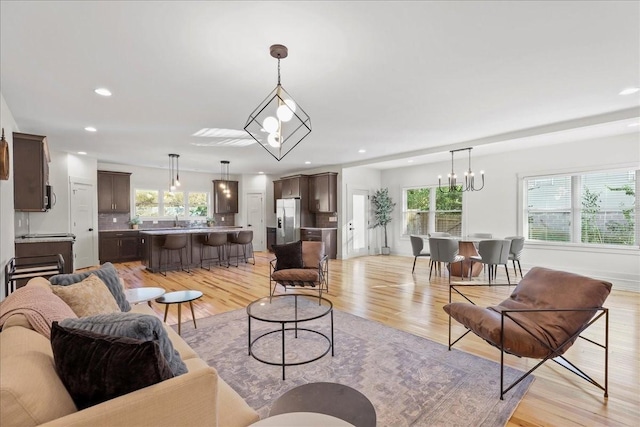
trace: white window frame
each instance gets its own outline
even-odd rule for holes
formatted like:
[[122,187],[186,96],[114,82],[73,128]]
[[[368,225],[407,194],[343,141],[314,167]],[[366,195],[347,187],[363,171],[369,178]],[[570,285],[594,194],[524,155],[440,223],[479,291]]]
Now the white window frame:
[[[192,191],[181,190],[177,192],[180,192],[184,194],[184,205],[185,209],[183,215],[178,215],[178,220],[190,220],[192,221],[203,220],[211,216],[213,211],[212,206],[212,199],[210,191],[200,191],[196,190]],[[138,190],[143,191],[158,191],[158,216],[140,216],[141,220],[145,221],[166,220],[171,220],[175,219],[175,216],[168,216],[164,215],[164,194],[171,192],[163,189],[141,188],[134,188],[133,193],[133,202],[131,215],[135,217],[136,211],[136,193]],[[205,193],[207,198],[207,206],[208,216],[189,216],[189,193]]]
[[[402,187],[402,233],[401,237],[406,238],[410,237],[408,232],[407,234],[407,215],[409,212],[407,205],[408,199],[407,194],[407,190],[422,189],[426,188],[430,189],[429,208],[428,212],[428,219],[427,226],[428,230],[436,231],[436,213],[451,212],[449,211],[437,211],[436,206],[438,187],[437,185],[424,185],[420,186]],[[462,193],[461,213],[461,235],[464,228],[464,214],[465,200],[464,193]],[[427,236],[426,234],[421,236]]]

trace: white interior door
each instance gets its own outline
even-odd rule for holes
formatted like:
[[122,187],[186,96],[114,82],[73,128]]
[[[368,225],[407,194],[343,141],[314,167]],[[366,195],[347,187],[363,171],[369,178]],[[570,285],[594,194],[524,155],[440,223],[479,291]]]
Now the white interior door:
[[264,198],[262,193],[247,193],[247,229],[253,230],[253,245],[254,251],[266,251],[266,245],[265,240],[266,230],[264,226],[264,205],[263,200]]
[[97,231],[94,225],[94,205],[93,201],[95,192],[93,184],[84,182],[71,181],[71,186],[70,214],[71,224],[71,231],[76,237],[73,247],[74,259],[74,269],[84,268],[98,264],[95,254],[95,240],[97,235]]
[[347,236],[348,242],[347,249],[349,257],[364,256],[369,254],[369,235],[368,231],[369,193],[367,190],[350,190],[349,195],[350,203],[349,203],[347,227]]

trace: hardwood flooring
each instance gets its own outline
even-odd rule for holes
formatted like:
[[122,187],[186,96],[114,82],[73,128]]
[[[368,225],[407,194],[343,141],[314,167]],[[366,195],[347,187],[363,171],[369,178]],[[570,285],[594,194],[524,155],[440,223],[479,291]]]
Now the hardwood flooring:
[[[510,426],[640,426],[640,347],[639,330],[640,294],[614,289],[605,304],[610,309],[609,396],[606,400],[601,391],[553,362],[547,362],[534,373],[536,380],[509,421]],[[448,318],[441,307],[448,301],[448,280],[446,273],[429,281],[428,259],[418,259],[415,274],[411,274],[413,258],[396,256],[369,256],[348,260],[330,260],[329,287],[329,298],[338,309],[406,331],[447,345]],[[168,290],[198,289],[204,293],[204,297],[194,302],[196,319],[244,307],[257,298],[269,295],[269,261],[274,255],[260,251],[256,255],[256,265],[242,264],[237,268],[212,267],[212,271],[196,268],[189,274],[182,272],[169,272],[167,276],[147,272],[139,262],[115,264],[127,287],[157,286]],[[583,340],[578,340],[566,353],[567,357],[582,367],[600,383],[603,378],[603,352]],[[470,333],[455,348],[498,362],[501,353]],[[500,301],[508,296],[513,288],[503,287],[483,287],[473,292],[476,301],[489,305]],[[532,367],[537,361],[506,356],[507,365],[526,371]],[[604,336],[604,323],[593,326],[589,332],[596,339]],[[168,323],[175,324],[178,310],[172,305],[169,309]],[[191,314],[186,306],[182,309],[183,323],[191,321]],[[153,308],[160,314],[164,314],[164,305],[153,303]],[[498,273],[498,283],[507,282],[503,270]],[[500,372],[496,369],[496,382]],[[482,275],[474,280],[481,282]]]

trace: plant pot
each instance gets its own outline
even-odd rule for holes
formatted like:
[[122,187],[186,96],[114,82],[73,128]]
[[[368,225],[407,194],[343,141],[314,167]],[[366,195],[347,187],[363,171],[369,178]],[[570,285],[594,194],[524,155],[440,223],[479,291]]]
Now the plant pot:
[[382,247],[381,248],[381,254],[384,255],[390,255],[391,250],[390,247],[386,246]]
[[139,228],[139,225],[137,224],[133,224],[132,223],[131,228],[135,230]]

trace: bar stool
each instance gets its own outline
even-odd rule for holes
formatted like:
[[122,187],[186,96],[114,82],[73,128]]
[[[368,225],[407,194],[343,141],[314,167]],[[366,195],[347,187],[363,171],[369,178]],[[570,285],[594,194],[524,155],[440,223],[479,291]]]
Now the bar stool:
[[[203,261],[209,261],[207,270],[211,271],[210,270],[211,262],[216,262],[219,266],[226,259],[225,252],[225,248],[227,244],[227,233],[210,233],[204,237],[204,241],[202,243],[202,256],[200,265],[203,269]],[[213,253],[214,248],[217,253],[217,257],[213,257],[205,258],[205,251],[208,246]],[[228,260],[227,262],[227,268],[229,265]]]
[[[179,255],[180,265],[180,270],[190,273],[189,267],[186,271],[184,268],[182,249],[186,249],[188,241],[188,236],[185,234],[168,234],[165,239],[165,241],[161,249],[160,258],[160,272],[166,277],[167,268],[169,264],[170,258],[170,253],[177,250]],[[165,270],[163,274],[162,270],[162,259],[165,252],[167,254],[166,257]]]
[[[231,253],[231,246],[238,246],[235,257],[236,259],[236,267],[238,267],[240,255],[240,246],[242,249],[242,256],[246,264],[249,258],[253,258],[253,263],[255,266],[255,258],[253,255],[253,247],[252,243],[253,237],[253,230],[244,230],[237,232],[230,232],[227,234],[227,238],[229,249],[229,261],[232,256]],[[247,257],[247,250],[251,251],[249,257]]]

